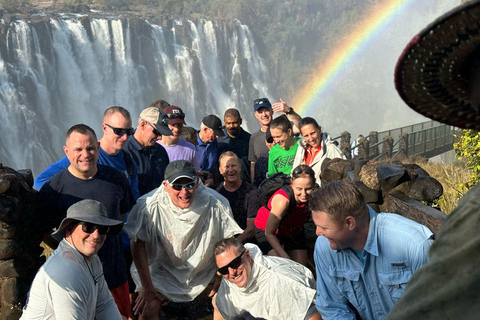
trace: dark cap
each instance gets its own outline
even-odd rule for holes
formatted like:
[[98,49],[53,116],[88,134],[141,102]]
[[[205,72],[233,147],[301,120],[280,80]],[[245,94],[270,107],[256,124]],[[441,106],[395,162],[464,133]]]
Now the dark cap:
[[182,110],[182,109],[176,106],[171,105],[171,106],[166,107],[163,111],[167,116],[169,119],[169,124],[172,125],[180,123],[182,124],[186,124],[184,120],[185,116],[185,114]]
[[123,225],[123,221],[108,218],[106,209],[104,205],[98,201],[89,199],[86,199],[78,202],[70,206],[67,210],[67,216],[62,221],[59,227],[52,235],[55,240],[60,241],[66,236],[65,228],[74,221],[87,222],[103,226],[116,226],[117,228],[112,230],[107,234],[118,234],[122,229]]
[[170,184],[174,183],[178,179],[183,178],[187,178],[192,180],[196,180],[196,171],[192,163],[188,161],[184,160],[177,160],[169,163],[166,167],[164,177]]
[[214,115],[208,115],[202,119],[202,123],[207,127],[213,130],[216,135],[220,137],[225,135],[222,129],[222,124],[221,119]]
[[265,107],[271,109],[272,107],[271,103],[270,102],[267,98],[259,98],[254,101],[254,109],[255,113],[259,109],[263,107]]

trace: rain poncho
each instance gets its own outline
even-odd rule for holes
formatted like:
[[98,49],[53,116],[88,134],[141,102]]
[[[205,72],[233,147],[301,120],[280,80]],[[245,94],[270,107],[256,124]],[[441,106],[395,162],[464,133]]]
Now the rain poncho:
[[253,316],[272,320],[296,319],[301,320],[310,318],[316,311],[314,304],[315,291],[315,280],[312,273],[305,267],[291,260],[278,257],[263,256],[258,246],[251,244],[244,245],[249,251],[254,261],[250,277],[245,287],[241,288],[223,278],[215,302],[223,318],[230,319],[232,315],[238,314],[243,310],[250,312]]
[[[138,199],[137,204],[133,207],[124,230],[134,242],[139,239],[145,242],[150,273],[154,287],[162,294],[174,302],[184,302],[191,301],[203,291],[212,279],[216,271],[216,267],[213,255],[213,249],[216,242],[224,238],[233,236],[243,232],[234,219],[227,199],[211,189],[204,187],[200,181],[193,202],[188,209],[180,209],[174,205],[163,185]],[[134,263],[131,267],[132,277],[136,284],[136,290],[140,292],[141,282]]]

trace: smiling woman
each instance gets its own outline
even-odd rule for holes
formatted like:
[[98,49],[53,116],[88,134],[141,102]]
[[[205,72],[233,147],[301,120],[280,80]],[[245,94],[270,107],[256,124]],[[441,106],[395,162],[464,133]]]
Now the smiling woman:
[[[303,227],[311,212],[307,202],[314,188],[315,184],[314,172],[308,165],[301,165],[292,171],[292,182],[290,186],[285,186],[281,188],[273,194],[268,203],[268,208],[264,207],[259,209],[255,222],[257,230],[255,234],[259,246],[264,254],[278,256],[291,259],[304,265],[307,265],[307,257],[306,244]],[[290,198],[284,188],[292,188],[295,201],[295,206],[290,206]],[[263,233],[259,230],[265,230]]]
[[288,175],[290,174],[293,167],[296,152],[298,147],[297,142],[301,139],[295,139],[292,135],[292,125],[286,116],[280,116],[271,121],[270,127],[270,131],[276,145],[271,148],[269,152],[268,165],[268,176],[278,172],[282,172]]

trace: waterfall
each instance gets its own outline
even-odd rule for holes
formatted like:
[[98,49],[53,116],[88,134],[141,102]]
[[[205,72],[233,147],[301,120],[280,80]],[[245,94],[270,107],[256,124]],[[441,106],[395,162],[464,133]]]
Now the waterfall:
[[251,104],[258,97],[269,96],[268,85],[268,73],[263,59],[257,49],[253,36],[248,27],[237,21],[231,22],[175,20],[159,25],[148,21],[116,18],[100,19],[83,17],[79,18],[47,19],[34,23],[18,20],[9,25],[3,40],[5,44],[0,57],[0,162],[16,169],[31,168],[35,176],[63,156],[64,135],[70,126],[83,122],[96,130],[98,137],[102,136],[101,127],[103,111],[113,105],[121,105],[131,112],[134,127],[141,110],[157,99],[163,99],[181,107],[187,114],[186,120],[187,124],[198,128],[203,115],[213,113],[223,118],[223,111],[232,107],[239,109],[244,119],[244,127],[253,131],[256,125]]

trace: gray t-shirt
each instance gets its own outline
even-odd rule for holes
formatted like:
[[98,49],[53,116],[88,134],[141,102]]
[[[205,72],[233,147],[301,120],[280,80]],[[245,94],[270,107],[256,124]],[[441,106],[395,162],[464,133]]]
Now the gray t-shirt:
[[67,320],[80,319],[92,320],[95,318],[99,320],[122,320],[121,316],[105,281],[101,262],[97,255],[93,256],[91,260],[87,260],[71,245],[65,239],[60,242],[59,246],[52,255],[39,270],[31,286],[27,301],[20,319],[24,320],[43,319],[63,319]]
[[259,130],[252,134],[250,138],[249,145],[249,149],[248,160],[252,162],[256,162],[257,159],[263,154],[267,154],[269,151],[265,141],[266,137],[266,132],[262,132],[260,128]]

